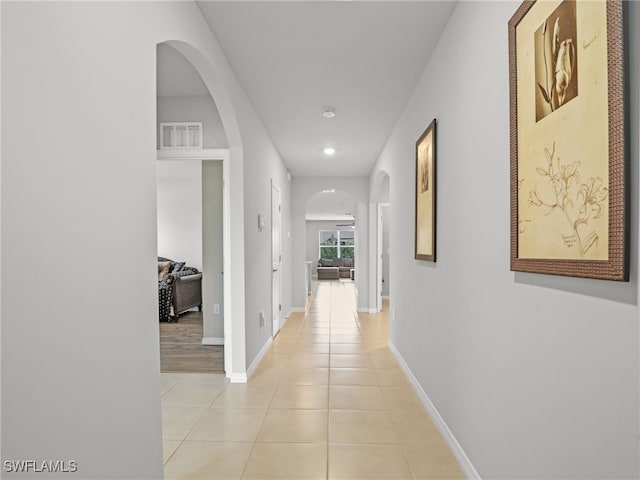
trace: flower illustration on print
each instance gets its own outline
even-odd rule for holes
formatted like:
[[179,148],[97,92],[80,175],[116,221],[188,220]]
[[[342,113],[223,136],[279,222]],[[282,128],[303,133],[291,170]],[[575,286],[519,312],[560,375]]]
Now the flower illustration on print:
[[575,50],[572,39],[566,39],[560,43],[558,50],[555,72],[555,88],[557,96],[558,107],[562,106],[564,102],[566,92],[571,82],[575,56]]
[[528,206],[536,208],[546,208],[548,215],[554,212],[559,212],[566,221],[568,230],[560,235],[559,241],[563,242],[567,247],[576,247],[582,259],[598,243],[599,237],[597,233],[591,226],[591,221],[599,218],[603,215],[609,191],[601,177],[591,177],[584,183],[580,183],[580,162],[562,163],[556,153],[556,145],[554,141],[551,151],[545,147],[546,166],[536,168],[536,172],[547,180],[545,188],[541,189],[537,187],[529,191]]
[[[577,40],[576,13],[576,0],[564,0],[534,33],[535,57],[535,94],[536,122],[560,108],[578,95],[577,66],[576,46]],[[550,25],[554,25],[552,32]]]

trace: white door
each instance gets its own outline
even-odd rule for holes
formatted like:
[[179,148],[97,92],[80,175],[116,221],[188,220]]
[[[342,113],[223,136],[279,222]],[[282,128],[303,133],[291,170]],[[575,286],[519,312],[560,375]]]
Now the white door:
[[277,334],[280,328],[281,310],[281,283],[280,279],[281,259],[281,198],[280,191],[274,184],[272,179],[272,202],[271,206],[272,232],[272,314],[273,336]]

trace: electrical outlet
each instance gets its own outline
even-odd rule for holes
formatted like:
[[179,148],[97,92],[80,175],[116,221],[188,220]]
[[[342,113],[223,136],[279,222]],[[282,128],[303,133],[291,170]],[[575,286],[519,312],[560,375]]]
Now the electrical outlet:
[[260,327],[263,327],[265,324],[266,320],[264,311],[260,311],[259,316],[259,323]]
[[215,314],[220,314],[220,304],[214,304],[214,309],[213,307],[214,313]]

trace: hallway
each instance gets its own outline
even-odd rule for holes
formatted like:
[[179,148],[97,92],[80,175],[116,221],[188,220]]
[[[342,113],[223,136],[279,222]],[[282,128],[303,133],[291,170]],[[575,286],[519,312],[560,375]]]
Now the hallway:
[[435,426],[431,421],[388,347],[388,321],[387,308],[379,315],[357,314],[354,284],[350,282],[319,282],[306,316],[295,314],[288,320],[247,384],[228,384],[223,375],[191,374],[162,374],[163,437],[166,479],[206,479],[423,479],[464,478],[463,474]]

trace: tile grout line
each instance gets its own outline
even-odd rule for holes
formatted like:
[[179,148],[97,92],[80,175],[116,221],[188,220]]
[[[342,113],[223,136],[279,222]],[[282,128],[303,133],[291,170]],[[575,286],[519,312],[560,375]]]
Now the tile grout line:
[[326,467],[326,479],[329,480],[330,464],[330,446],[329,442],[330,430],[331,406],[331,381],[332,373],[331,375],[332,361],[332,346],[331,339],[332,335],[333,305],[333,288],[331,285],[330,292],[330,300],[329,323],[329,346],[328,369],[327,405],[327,433],[326,454],[327,458]]
[[[180,446],[182,446],[184,439],[182,439],[179,444],[173,451],[170,456],[165,460],[167,461],[163,461],[163,470],[165,469],[164,468],[175,454]],[[162,401],[162,397],[163,397],[173,389],[178,383],[177,381],[162,395],[161,396],[161,403]],[[162,440],[163,444],[163,450],[164,448],[164,442],[166,441],[164,438],[164,431]],[[162,413],[162,402],[161,404],[161,415]],[[162,428],[164,429],[164,425],[162,424]]]
[[[169,457],[165,463],[163,463],[163,469],[168,464],[172,457],[176,454],[178,450],[185,442],[189,436],[200,423],[207,412],[218,397],[226,388],[226,383],[224,388],[218,393],[209,405],[209,406],[205,408],[191,428],[188,432],[180,442],[180,443]],[[198,408],[197,406],[193,408]]]

